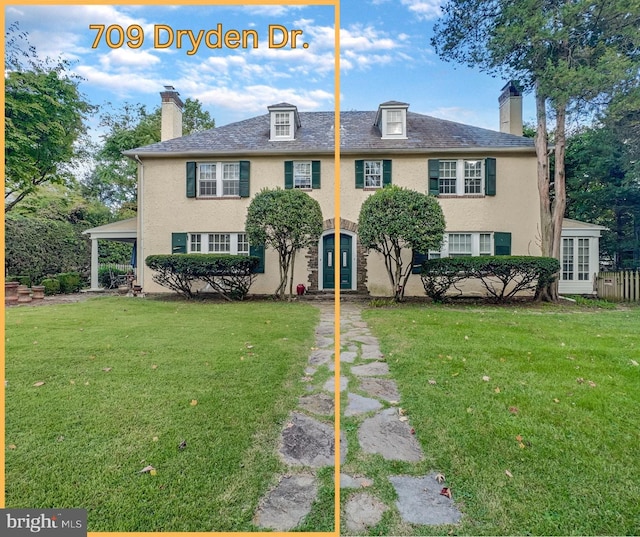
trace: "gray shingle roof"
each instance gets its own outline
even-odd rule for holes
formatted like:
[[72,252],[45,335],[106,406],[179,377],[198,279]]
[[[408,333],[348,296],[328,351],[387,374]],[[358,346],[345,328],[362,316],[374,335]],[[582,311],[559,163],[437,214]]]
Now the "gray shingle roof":
[[[499,132],[436,118],[412,112],[407,112],[407,139],[382,139],[378,127],[374,126],[377,111],[347,111],[341,113],[341,149],[342,153],[377,152],[399,153],[430,152],[458,150],[533,150],[534,144],[532,139]],[[334,153],[334,112],[300,112],[301,127],[297,129],[295,141],[269,141],[270,120],[268,114],[233,123],[210,130],[126,151],[125,155],[153,156],[235,154],[289,154]]]

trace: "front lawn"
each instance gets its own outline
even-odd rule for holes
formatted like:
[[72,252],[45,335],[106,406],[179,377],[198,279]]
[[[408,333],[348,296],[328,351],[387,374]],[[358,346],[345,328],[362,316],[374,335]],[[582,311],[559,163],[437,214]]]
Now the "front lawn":
[[[491,535],[635,535],[640,533],[640,332],[640,310],[593,311],[577,307],[568,310],[555,307],[468,308],[407,306],[394,309],[368,310],[363,315],[380,341],[394,378],[399,384],[402,407],[406,409],[428,460],[415,466],[415,474],[424,475],[430,468],[445,473],[455,501],[466,515],[454,534]],[[394,526],[389,518],[388,532],[448,533],[452,527],[441,528]]]
[[[285,470],[275,454],[279,432],[304,387],[298,380],[303,376],[319,315],[315,308],[305,305],[261,302],[228,304],[117,298],[96,299],[72,305],[9,308],[6,313],[6,507],[87,508],[89,531],[256,531],[251,521],[259,499],[272,484],[276,473]],[[138,473],[149,464],[156,469],[151,473]]]

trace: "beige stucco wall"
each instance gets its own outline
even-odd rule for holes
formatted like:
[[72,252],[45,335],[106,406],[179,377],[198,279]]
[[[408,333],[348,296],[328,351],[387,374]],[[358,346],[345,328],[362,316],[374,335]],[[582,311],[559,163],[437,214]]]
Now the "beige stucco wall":
[[[360,207],[364,200],[375,191],[355,189],[355,161],[359,159],[378,159],[392,158],[392,180],[393,184],[426,193],[428,189],[428,162],[429,158],[450,160],[459,159],[477,159],[489,157],[496,157],[497,183],[496,196],[464,197],[438,197],[445,217],[447,232],[512,232],[512,255],[540,255],[538,236],[539,224],[539,198],[537,189],[536,160],[534,153],[494,153],[483,154],[448,153],[401,157],[389,155],[351,155],[341,157],[341,214],[343,218],[357,222]],[[371,251],[367,261],[369,293],[374,296],[393,295],[381,254]],[[406,295],[425,295],[419,275],[411,275],[405,290]],[[405,262],[410,263],[410,255],[407,251]]]
[[[361,203],[374,192],[355,188],[355,160],[391,158],[393,162],[392,177],[394,184],[422,192],[428,189],[428,158],[450,159],[495,157],[497,161],[497,196],[438,198],[445,215],[447,232],[512,232],[512,255],[540,255],[538,243],[539,213],[535,155],[531,153],[493,153],[484,154],[434,154],[415,156],[374,155],[368,154],[341,156],[340,167],[341,186],[340,191],[341,218],[357,223]],[[139,182],[139,198],[142,202],[139,217],[138,241],[140,268],[148,255],[170,253],[172,232],[242,232],[251,198],[192,199],[185,196],[185,163],[189,160],[207,161],[211,159],[177,158],[146,158],[144,162],[143,178]],[[252,197],[264,187],[284,186],[284,160],[321,160],[321,189],[308,192],[320,203],[324,221],[334,217],[334,161],[332,156],[297,155],[293,157],[281,156],[250,157],[250,192]],[[392,292],[381,256],[371,251],[367,259],[368,289],[373,296],[387,296]],[[266,250],[265,274],[260,274],[251,289],[251,293],[268,294],[274,291],[279,280],[278,261],[274,251]],[[293,284],[303,283],[308,287],[307,251],[298,253]],[[139,272],[146,292],[167,291],[153,282],[151,271],[145,267]],[[418,275],[412,275],[406,289],[408,295],[425,295]],[[218,160],[237,161],[238,157]],[[410,263],[410,255],[407,251],[406,261]]]
[[[281,156],[250,158],[250,198],[233,198],[199,199],[186,197],[186,162],[190,160],[209,161],[214,159],[181,158],[177,159],[157,158],[144,159],[143,177],[139,181],[139,198],[142,202],[138,225],[140,268],[148,255],[171,253],[171,234],[175,232],[243,232],[248,207],[253,196],[266,187],[284,186],[284,161],[292,159]],[[321,189],[307,192],[320,203],[324,219],[333,218],[334,193],[333,189],[334,165],[333,158],[312,158],[321,161]],[[265,259],[265,273],[258,276],[251,289],[251,293],[262,294],[274,293],[279,281],[278,259],[274,251],[267,249]],[[308,286],[306,251],[298,253],[295,266],[294,285],[302,283]],[[168,291],[152,281],[152,271],[145,266],[138,275],[146,292],[164,292]],[[312,160],[311,156],[296,156],[295,160]],[[222,159],[219,161],[236,161],[241,159],[236,158]]]

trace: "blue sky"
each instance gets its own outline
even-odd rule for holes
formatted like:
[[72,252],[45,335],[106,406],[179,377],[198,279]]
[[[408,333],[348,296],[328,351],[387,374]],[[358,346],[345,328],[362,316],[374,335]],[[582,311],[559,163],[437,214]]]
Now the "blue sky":
[[[84,78],[80,87],[91,103],[102,106],[109,102],[117,107],[125,102],[145,104],[151,108],[159,104],[159,93],[166,83],[175,86],[183,98],[198,98],[220,125],[265,113],[268,105],[284,101],[297,105],[301,111],[332,110],[334,106],[334,6],[189,6],[63,5],[57,6],[5,5],[5,24],[19,21],[21,29],[27,31],[40,56],[64,57],[73,61],[73,70]],[[440,61],[430,45],[433,24],[439,13],[439,0],[343,0],[341,7],[341,109],[346,110],[375,110],[381,102],[392,100],[408,102],[412,111],[492,129],[498,130],[498,95],[505,81],[493,78],[461,65]],[[186,54],[192,48],[186,36],[181,49],[176,47],[177,30],[208,31],[221,23],[223,30],[254,30],[259,37],[257,48],[208,48],[203,42],[194,54]],[[103,37],[98,48],[91,48],[98,31],[89,29],[89,25],[119,26],[124,29],[136,24],[143,29],[144,41],[140,48],[108,48]],[[272,24],[303,31],[296,47],[268,48],[268,28]],[[158,47],[168,42],[168,33],[159,33],[157,42],[153,30],[160,25],[170,28],[174,35],[174,44],[166,49]],[[533,97],[527,94],[524,100],[524,120],[534,122]],[[112,44],[117,45],[117,31],[112,31]]]

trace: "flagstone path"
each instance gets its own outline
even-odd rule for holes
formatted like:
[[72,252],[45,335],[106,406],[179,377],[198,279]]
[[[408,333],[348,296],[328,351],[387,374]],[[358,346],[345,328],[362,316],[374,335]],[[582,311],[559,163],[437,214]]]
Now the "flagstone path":
[[[333,466],[335,449],[333,424],[335,375],[326,380],[326,370],[334,371],[334,308],[332,303],[321,303],[321,321],[316,330],[316,345],[309,357],[309,363],[302,381],[306,383],[309,394],[300,398],[297,411],[292,413],[282,432],[279,455],[292,471],[280,477],[277,484],[261,501],[254,517],[254,523],[259,527],[283,531],[295,530],[309,513],[319,490],[314,470],[326,466]],[[357,440],[362,453],[381,456],[384,460],[418,463],[425,458],[407,417],[403,416],[400,404],[401,395],[380,349],[379,343],[361,317],[361,306],[355,302],[343,302],[341,306],[340,399],[343,416],[358,419]],[[462,515],[450,498],[440,494],[443,484],[438,481],[439,474],[434,472],[424,476],[406,475],[389,475],[388,479],[397,494],[395,507],[402,521],[410,524],[429,525],[456,524]],[[381,521],[384,513],[391,507],[375,494],[374,480],[366,476],[340,473],[340,486],[344,500],[342,504],[342,530],[350,534],[365,533]],[[341,432],[341,465],[345,460],[348,448],[345,435]],[[321,370],[324,382],[313,379]]]

